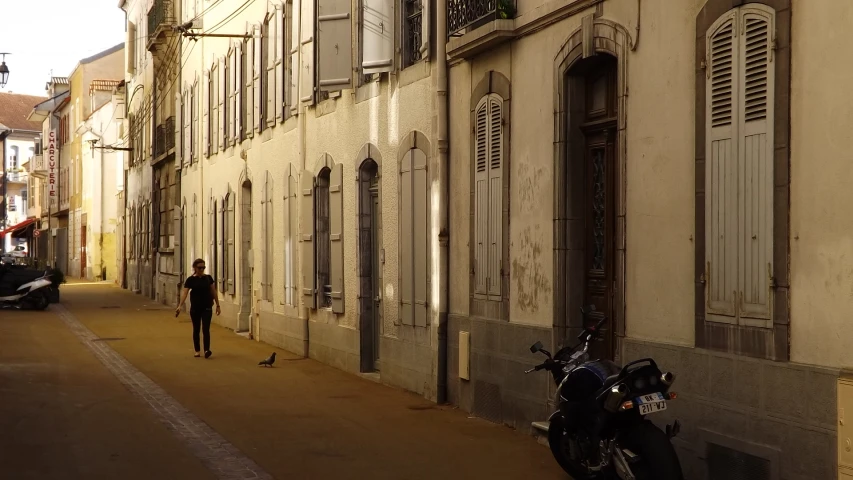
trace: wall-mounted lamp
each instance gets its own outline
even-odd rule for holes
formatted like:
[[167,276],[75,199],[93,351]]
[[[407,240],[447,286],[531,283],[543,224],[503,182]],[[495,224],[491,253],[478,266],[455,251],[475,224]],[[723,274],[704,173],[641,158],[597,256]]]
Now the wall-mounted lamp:
[[9,53],[1,52],[0,51],[0,55],[2,55],[2,62],[0,62],[0,88],[4,88],[7,84],[9,73],[9,69],[5,62],[5,56]]

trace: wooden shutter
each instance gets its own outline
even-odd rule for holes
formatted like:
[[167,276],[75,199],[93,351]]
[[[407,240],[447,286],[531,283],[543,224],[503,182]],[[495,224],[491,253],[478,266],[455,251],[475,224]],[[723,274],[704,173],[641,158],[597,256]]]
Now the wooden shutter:
[[245,133],[248,138],[252,138],[254,130],[255,94],[254,95],[255,69],[255,63],[256,31],[253,25],[249,27],[249,31],[252,36],[247,42],[247,50],[244,54],[246,55],[246,70],[245,74],[246,88],[246,94],[244,100],[247,104],[245,110],[246,117],[243,126]]
[[183,148],[184,143],[182,135],[183,133],[183,100],[181,92],[176,89],[175,96],[175,107],[174,114],[176,118],[174,120],[174,132],[172,132],[174,139],[175,161],[176,165],[181,165],[185,162]]
[[290,102],[291,112],[295,115],[298,111],[298,107],[300,99],[301,58],[300,54],[301,38],[301,13],[300,0],[294,0],[291,9],[292,14],[291,21],[290,67]]
[[253,75],[254,91],[253,112],[254,124],[253,128],[259,131],[263,130],[262,102],[263,94],[262,96],[263,88],[262,76],[263,64],[263,38],[264,33],[261,24],[254,27],[256,35],[254,37],[254,62]]
[[199,125],[199,107],[198,103],[200,100],[197,78],[192,87],[191,91],[192,127],[190,134],[191,136],[190,147],[192,159],[191,161],[195,161],[198,157]]
[[288,178],[288,198],[289,232],[287,249],[289,253],[289,259],[286,267],[289,272],[289,282],[286,282],[290,290],[289,301],[291,305],[298,305],[297,281],[299,274],[297,254],[297,250],[299,226],[299,218],[297,208],[298,187],[296,177],[291,174]]
[[183,128],[182,139],[182,153],[184,158],[183,161],[184,165],[190,165],[192,161],[192,151],[191,144],[192,138],[191,134],[192,128],[192,98],[190,89],[185,89],[183,93],[183,105],[182,112],[183,120],[182,124]]
[[344,259],[343,236],[344,227],[343,216],[343,164],[338,164],[331,170],[329,191],[330,211],[330,267],[332,310],[335,313],[344,313]]
[[132,22],[129,21],[127,25],[127,40],[125,46],[125,56],[126,72],[131,74],[135,73],[137,60],[136,57],[136,38],[137,32],[136,25]]
[[183,251],[184,217],[183,207],[179,205],[175,205],[172,212],[174,225],[174,251],[177,258],[177,264],[173,268],[174,273],[183,274],[185,256]]
[[413,232],[412,236],[413,246],[413,267],[414,321],[415,326],[427,326],[427,321],[429,280],[428,263],[428,192],[427,157],[425,152],[419,149],[412,149],[412,206]]
[[773,261],[773,192],[774,188],[773,141],[774,73],[772,66],[773,20],[772,12],[762,6],[741,8],[740,28],[742,33],[739,44],[738,67],[738,95],[739,187],[740,195],[738,235],[739,315],[741,322],[754,326],[772,326],[771,316]]
[[314,3],[311,1],[303,1],[300,5],[302,10],[301,13],[301,25],[300,29],[301,35],[300,41],[301,71],[300,94],[300,100],[309,105],[313,105],[315,98],[314,38]]
[[314,176],[303,169],[300,179],[301,198],[300,202],[301,220],[300,230],[301,234],[300,251],[302,266],[301,284],[303,301],[306,308],[316,309],[316,280],[313,238],[315,226],[314,220],[314,200],[313,196],[314,184]]
[[210,153],[210,114],[210,98],[211,92],[210,71],[206,70],[204,74],[202,89],[202,103],[201,108],[202,112],[202,149],[204,157],[208,157]]
[[265,183],[264,200],[263,204],[264,210],[264,230],[262,233],[264,239],[265,257],[265,264],[264,271],[265,275],[264,284],[264,298],[269,301],[273,301],[273,285],[275,258],[273,246],[274,230],[273,184],[273,180],[271,174],[267,172]]
[[284,84],[285,80],[284,51],[285,43],[284,39],[286,35],[285,26],[285,17],[284,6],[278,3],[275,8],[275,36],[270,39],[271,48],[274,48],[275,54],[275,75],[274,90],[271,95],[274,103],[274,109],[269,109],[269,116],[271,120],[275,111],[275,118],[282,121],[284,113],[284,105],[286,101]]
[[707,320],[730,323],[736,322],[735,301],[737,286],[737,255],[735,242],[737,234],[737,150],[735,134],[736,122],[734,104],[737,97],[736,86],[736,14],[731,14],[723,21],[714,26],[709,33],[707,46],[708,58],[706,96],[706,273]]
[[228,82],[228,98],[229,100],[227,113],[228,119],[228,133],[229,145],[235,145],[237,136],[236,133],[236,124],[239,114],[237,108],[237,93],[239,89],[237,81],[237,49],[238,41],[230,53],[229,57]]
[[362,73],[366,74],[392,71],[394,64],[394,0],[362,0],[362,66]]
[[236,43],[235,77],[234,88],[235,94],[234,111],[234,137],[237,142],[243,138],[243,101],[244,103],[243,94],[244,83],[243,80],[243,71],[244,61],[243,42],[241,41]]
[[484,97],[478,104],[475,113],[475,168],[474,199],[475,203],[474,228],[474,272],[475,294],[485,294],[489,291],[487,281],[488,275],[488,215],[489,211],[488,204],[489,196],[488,192],[489,176],[488,166],[489,114],[489,108],[488,97]]
[[276,107],[276,75],[277,69],[276,61],[278,56],[277,51],[277,40],[278,34],[276,30],[279,24],[277,17],[278,10],[274,9],[265,23],[264,58],[265,63],[264,80],[264,99],[265,97],[264,116],[266,125],[271,126],[275,123]]
[[219,281],[221,280],[217,268],[217,207],[215,198],[211,198],[209,204],[209,210],[208,214],[209,218],[208,261],[209,269],[209,274],[214,276]]
[[[227,257],[227,262],[228,276],[227,281],[228,293],[235,294],[235,284],[236,270],[235,253],[236,249],[235,238],[235,215],[236,193],[229,191],[227,202],[227,209],[226,213],[227,221]],[[247,255],[247,252],[242,253]]]
[[217,272],[219,279],[219,284],[220,291],[225,292],[227,285],[227,251],[226,253],[227,244],[224,240],[227,234],[227,219],[226,215],[227,203],[227,196],[220,200],[218,228],[217,231],[217,253],[216,251],[218,271]]
[[323,91],[336,91],[352,88],[352,36],[351,27],[352,5],[350,0],[318,0],[318,28],[317,32],[318,52],[318,66],[319,88]]
[[489,113],[488,184],[488,276],[487,284],[488,294],[492,299],[499,300],[501,295],[502,239],[503,201],[503,185],[502,166],[503,154],[502,99],[495,95],[489,95]]
[[420,50],[422,59],[430,59],[431,29],[431,0],[420,0],[422,10],[421,13],[421,43]]
[[399,216],[400,226],[400,302],[400,315],[403,325],[414,325],[414,314],[413,305],[414,291],[413,281],[414,275],[413,228],[414,222],[412,217],[413,207],[412,177],[413,173],[413,150],[410,149],[404,156],[401,163],[400,176],[400,212]]
[[226,75],[227,71],[225,57],[220,57],[218,72],[218,125],[218,144],[220,150],[224,150],[226,146],[227,135],[226,128],[226,107],[225,109],[227,98],[226,89],[227,79]]

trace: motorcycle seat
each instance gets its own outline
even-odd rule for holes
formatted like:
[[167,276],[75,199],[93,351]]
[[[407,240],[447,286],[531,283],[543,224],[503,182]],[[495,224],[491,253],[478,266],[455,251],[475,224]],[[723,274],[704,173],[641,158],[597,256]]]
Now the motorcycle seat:
[[619,376],[618,372],[606,378],[603,383],[603,387],[601,388],[605,389],[609,388],[614,385],[617,381],[619,377]]

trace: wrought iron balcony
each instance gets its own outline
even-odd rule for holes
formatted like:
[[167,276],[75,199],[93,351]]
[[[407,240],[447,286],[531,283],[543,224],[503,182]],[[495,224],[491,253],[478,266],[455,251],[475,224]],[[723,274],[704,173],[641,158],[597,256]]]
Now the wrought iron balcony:
[[448,0],[447,20],[449,36],[457,36],[463,34],[464,30],[476,28],[494,20],[503,19],[510,19],[515,18],[516,8],[515,0]]
[[166,119],[164,124],[159,125],[155,128],[154,149],[154,155],[155,161],[175,147],[175,128],[174,124],[175,120],[173,116]]
[[162,33],[173,31],[171,27],[175,25],[176,19],[174,12],[172,0],[155,0],[147,15],[148,19],[148,49],[150,50],[158,43]]

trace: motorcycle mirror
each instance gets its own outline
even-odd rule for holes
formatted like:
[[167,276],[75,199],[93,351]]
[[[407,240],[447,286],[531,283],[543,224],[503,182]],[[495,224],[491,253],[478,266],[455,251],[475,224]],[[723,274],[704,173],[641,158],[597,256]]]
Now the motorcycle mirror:
[[531,354],[532,353],[536,353],[542,350],[544,345],[540,342],[542,341],[538,341],[530,347]]

